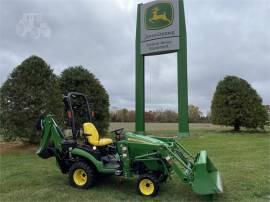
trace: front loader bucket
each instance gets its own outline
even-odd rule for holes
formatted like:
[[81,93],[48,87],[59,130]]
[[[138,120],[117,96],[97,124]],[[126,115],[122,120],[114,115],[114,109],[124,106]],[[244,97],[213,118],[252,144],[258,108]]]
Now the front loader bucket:
[[191,184],[192,186],[193,191],[199,194],[207,195],[208,194],[222,193],[223,191],[222,184],[219,172],[208,157],[206,151],[200,151],[202,152],[198,153],[195,159],[193,170],[194,178]]

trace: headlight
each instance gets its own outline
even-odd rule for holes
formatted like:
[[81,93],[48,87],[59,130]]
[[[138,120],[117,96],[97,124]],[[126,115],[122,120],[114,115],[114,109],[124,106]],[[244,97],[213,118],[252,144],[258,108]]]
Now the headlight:
[[166,156],[165,158],[169,165],[172,165],[173,164],[173,160],[170,156]]
[[164,158],[168,161],[170,161],[171,157],[169,156],[168,156]]

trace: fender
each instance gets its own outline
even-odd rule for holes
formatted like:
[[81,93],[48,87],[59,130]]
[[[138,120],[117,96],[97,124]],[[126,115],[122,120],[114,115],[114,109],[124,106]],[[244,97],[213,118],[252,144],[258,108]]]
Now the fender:
[[103,162],[98,160],[91,154],[82,149],[78,148],[74,148],[71,152],[71,154],[82,158],[85,159],[95,166],[98,172],[106,174],[112,174],[117,170],[113,169],[105,168],[104,169]]

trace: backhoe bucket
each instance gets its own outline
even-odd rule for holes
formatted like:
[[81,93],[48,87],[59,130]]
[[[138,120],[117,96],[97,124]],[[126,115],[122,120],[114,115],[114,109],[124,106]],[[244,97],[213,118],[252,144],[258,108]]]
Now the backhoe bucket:
[[222,184],[219,172],[208,157],[206,151],[200,151],[202,152],[198,153],[196,158],[195,159],[194,168],[193,166],[194,179],[192,183],[192,187],[193,191],[199,194],[207,195],[208,194],[222,193],[223,191]]

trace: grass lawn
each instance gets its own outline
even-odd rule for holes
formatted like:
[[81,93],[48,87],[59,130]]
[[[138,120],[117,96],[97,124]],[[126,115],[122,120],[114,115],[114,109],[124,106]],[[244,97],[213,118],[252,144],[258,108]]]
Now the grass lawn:
[[[128,201],[191,201],[270,201],[270,129],[268,128],[266,133],[253,133],[249,131],[238,133],[234,133],[230,132],[231,128],[215,126],[208,124],[191,124],[191,137],[189,137],[178,140],[194,154],[200,150],[204,149],[208,151],[209,156],[221,173],[224,187],[224,193],[212,198],[197,195],[191,191],[190,187],[182,183],[175,175],[166,183],[161,185],[159,195],[154,198],[148,198],[138,195],[135,187],[136,179],[127,179],[120,177],[110,177],[104,178],[93,188],[86,190],[75,189],[69,186],[67,176],[63,175],[57,168],[53,158],[46,160],[38,158],[35,154],[36,147],[22,145],[14,147],[2,142],[0,146],[2,150],[0,158],[0,201],[108,201],[118,201],[116,200]],[[176,134],[177,124],[148,124],[146,128],[156,135],[173,136]],[[134,124],[112,123],[111,128],[125,127],[129,130],[134,130]],[[7,145],[11,147],[7,149]]]

